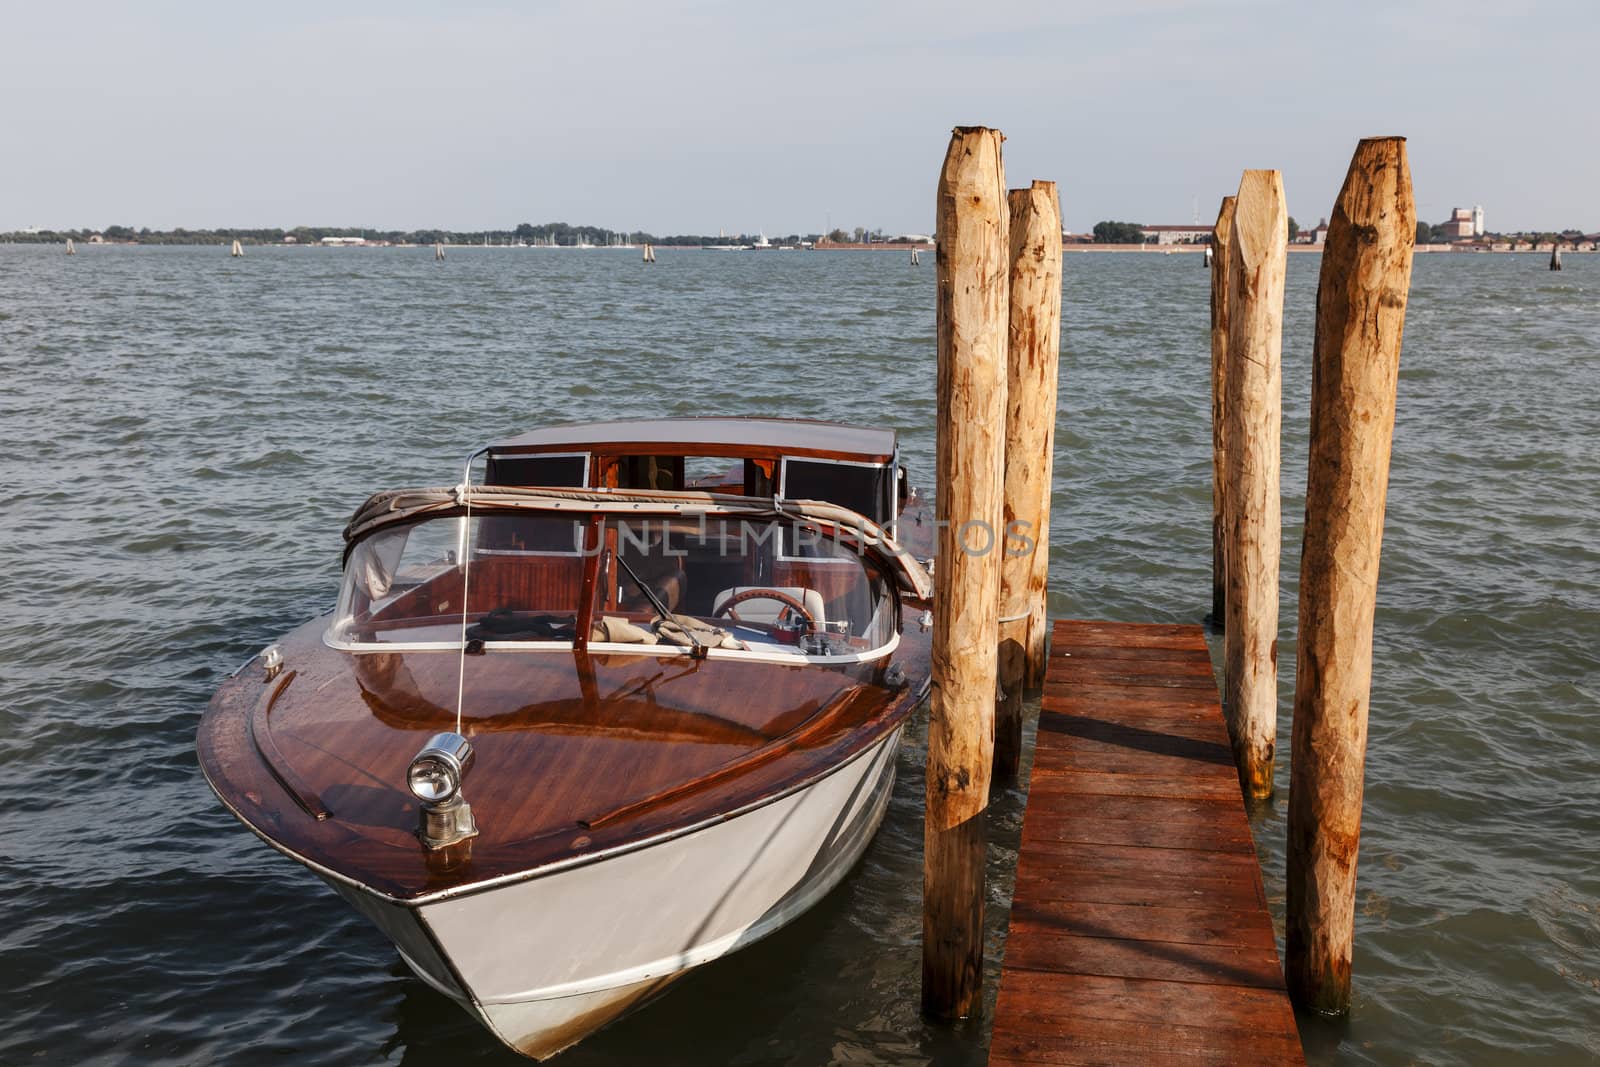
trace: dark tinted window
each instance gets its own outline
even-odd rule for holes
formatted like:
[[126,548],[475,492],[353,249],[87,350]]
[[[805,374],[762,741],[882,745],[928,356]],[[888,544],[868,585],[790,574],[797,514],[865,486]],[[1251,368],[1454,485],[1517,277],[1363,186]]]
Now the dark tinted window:
[[582,487],[586,485],[588,455],[517,455],[499,456],[489,454],[484,484],[516,486],[559,487]]
[[893,516],[891,467],[788,459],[784,461],[782,494],[785,498],[821,500],[855,510],[875,522],[885,523]]

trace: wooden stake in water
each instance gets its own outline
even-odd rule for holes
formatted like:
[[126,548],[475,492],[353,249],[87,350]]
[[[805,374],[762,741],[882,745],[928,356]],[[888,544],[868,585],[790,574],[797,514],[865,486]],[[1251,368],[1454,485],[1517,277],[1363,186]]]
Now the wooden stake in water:
[[1288,822],[1286,976],[1289,991],[1299,1004],[1327,1013],[1344,1013],[1349,1007],[1357,854],[1359,844],[1370,689],[1373,624],[1400,355],[1416,229],[1411,179],[1403,137],[1363,140],[1358,146],[1330,220],[1322,260],[1315,333],[1305,531],[1301,568],[1297,664]]
[[1242,789],[1248,798],[1271,796],[1276,735],[1278,595],[1280,536],[1281,323],[1287,252],[1287,215],[1280,172],[1274,170],[1245,171],[1236,199],[1229,244],[1228,340],[1225,371],[1226,531],[1225,710]]
[[1560,252],[1559,242],[1553,242],[1552,249],[1552,254],[1549,266],[1550,271],[1559,271],[1563,270]]
[[936,1018],[966,1017],[981,1005],[986,812],[993,749],[1000,566],[1009,277],[1008,216],[999,131],[979,127],[954,130],[937,189],[937,514],[939,518],[933,637],[933,679],[929,713],[926,789],[922,1010]]
[[1229,253],[1235,197],[1229,196],[1222,199],[1214,229],[1212,245],[1207,247],[1207,263],[1212,267],[1210,307],[1211,401],[1213,456],[1212,500],[1213,504],[1212,541],[1213,552],[1211,624],[1220,630],[1225,624],[1225,599],[1224,506],[1226,486],[1225,403],[1225,376],[1228,330]]
[[998,668],[1001,696],[996,718],[994,766],[996,777],[1015,777],[1022,748],[1023,689],[1042,683],[1048,634],[1045,607],[1050,545],[1049,531],[1060,340],[1062,269],[1060,209],[1055,182],[1034,181],[1029,188],[1009,191],[1010,290],[1008,335],[1003,559],[1001,573]]

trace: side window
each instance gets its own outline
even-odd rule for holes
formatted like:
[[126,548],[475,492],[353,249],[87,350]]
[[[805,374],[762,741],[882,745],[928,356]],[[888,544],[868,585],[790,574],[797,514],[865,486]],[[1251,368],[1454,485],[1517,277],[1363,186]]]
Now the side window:
[[514,455],[498,455],[491,453],[487,458],[485,480],[487,485],[553,487],[585,487],[588,483],[590,456],[586,453]]
[[843,461],[786,458],[782,460],[780,490],[784,498],[821,500],[849,508],[880,524],[893,517],[893,479],[891,466]]

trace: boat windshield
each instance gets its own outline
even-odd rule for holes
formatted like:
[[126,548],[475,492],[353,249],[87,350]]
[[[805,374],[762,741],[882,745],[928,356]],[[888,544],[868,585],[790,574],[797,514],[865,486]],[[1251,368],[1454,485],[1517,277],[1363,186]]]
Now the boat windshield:
[[848,539],[807,523],[772,519],[564,516],[500,513],[433,518],[380,530],[358,543],[349,554],[337,617],[327,636],[330,645],[355,649],[459,649],[465,599],[466,640],[487,646],[571,646],[584,626],[586,643],[598,651],[668,651],[651,645],[710,650],[714,654],[853,659],[888,650],[898,631],[897,598],[881,567]]

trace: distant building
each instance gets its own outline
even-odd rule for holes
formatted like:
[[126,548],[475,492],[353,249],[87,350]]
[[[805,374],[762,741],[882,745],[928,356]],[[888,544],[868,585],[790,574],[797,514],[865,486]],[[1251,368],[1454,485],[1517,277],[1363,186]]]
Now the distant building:
[[321,239],[320,243],[325,246],[360,246],[368,243],[364,237],[352,237],[328,236]]
[[294,244],[298,243],[298,237],[292,234],[288,234],[283,237],[283,244]]
[[1439,226],[1446,239],[1470,238],[1482,235],[1482,209],[1479,207],[1474,209],[1464,208],[1453,208],[1451,218]]
[[1193,224],[1187,225],[1158,225],[1140,226],[1140,232],[1147,242],[1152,241],[1159,245],[1205,242],[1211,241],[1215,226]]
[[1291,244],[1312,245],[1319,245],[1325,242],[1328,229],[1327,219],[1320,220],[1316,227],[1299,229],[1296,234],[1291,240]]

